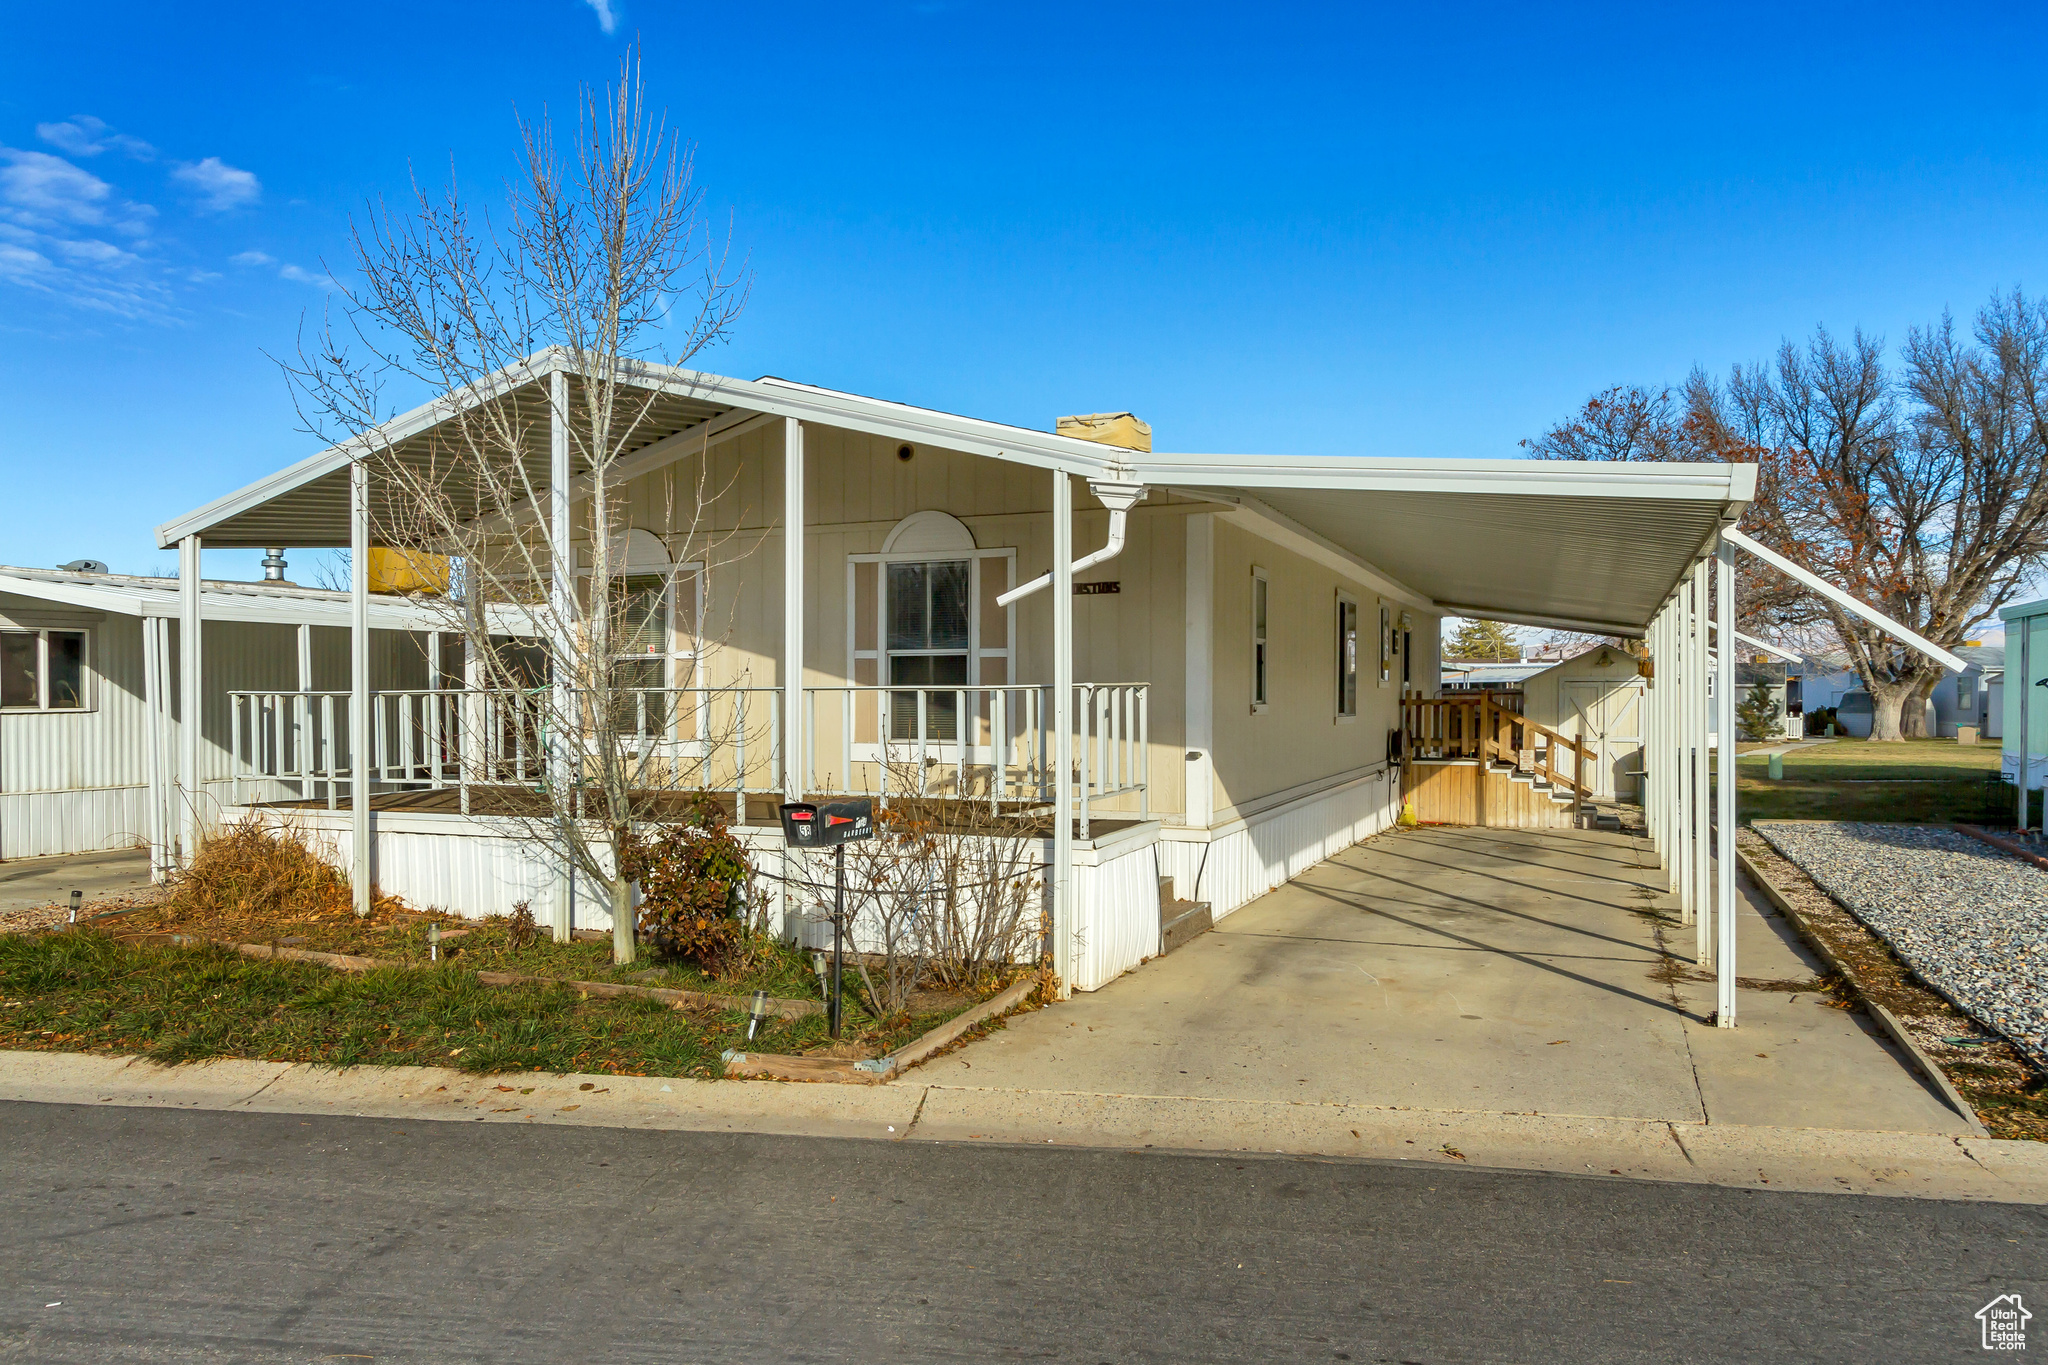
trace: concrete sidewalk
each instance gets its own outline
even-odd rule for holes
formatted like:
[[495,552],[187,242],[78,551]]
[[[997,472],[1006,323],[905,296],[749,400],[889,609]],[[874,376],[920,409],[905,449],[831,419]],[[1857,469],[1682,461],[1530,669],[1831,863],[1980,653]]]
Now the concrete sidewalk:
[[86,903],[117,897],[139,896],[151,890],[147,849],[124,849],[92,853],[0,861],[0,911],[66,904],[72,889],[83,890]]
[[1052,1145],[1093,1148],[1250,1152],[1412,1162],[1797,1191],[2036,1203],[2048,1201],[2048,1148],[2040,1144],[1922,1134],[1411,1110],[1359,1105],[1015,1091],[930,1083],[915,1073],[899,1084],[869,1087],[538,1074],[479,1077],[440,1068],[367,1067],[344,1070],[238,1060],[173,1067],[87,1054],[0,1052],[0,1100],[96,1106],[150,1106],[224,1111],[866,1138],[874,1140]]

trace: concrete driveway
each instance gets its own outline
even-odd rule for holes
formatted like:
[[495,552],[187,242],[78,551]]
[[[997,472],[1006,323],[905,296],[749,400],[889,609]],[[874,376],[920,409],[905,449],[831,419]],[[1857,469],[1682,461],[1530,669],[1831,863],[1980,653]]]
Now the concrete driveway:
[[1362,1104],[1404,1108],[1966,1134],[1965,1124],[1858,1015],[1807,988],[1817,968],[1768,905],[1745,903],[1740,924],[1740,1029],[1709,1026],[1713,985],[1691,969],[1692,929],[1680,929],[1647,840],[1607,832],[1432,828],[1375,837],[1227,917],[1213,932],[1093,993],[1023,1018],[984,1042],[928,1066],[930,1080],[943,1084],[1077,1093]]

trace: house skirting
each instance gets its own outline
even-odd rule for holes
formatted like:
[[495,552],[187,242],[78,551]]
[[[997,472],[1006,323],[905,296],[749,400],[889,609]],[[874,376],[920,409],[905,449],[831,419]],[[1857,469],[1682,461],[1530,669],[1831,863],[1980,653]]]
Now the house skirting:
[[[1160,951],[1159,878],[1172,876],[1182,898],[1208,900],[1219,918],[1392,823],[1398,809],[1395,783],[1378,771],[1348,778],[1206,831],[1164,827],[1157,821],[1138,822],[1074,847],[1074,990],[1097,990]],[[373,863],[377,889],[414,905],[474,917],[509,913],[524,900],[537,920],[546,924],[565,885],[557,860],[501,822],[463,816],[375,813]],[[226,810],[229,821],[249,814],[297,832],[317,854],[340,868],[351,866],[351,812],[253,806]],[[769,921],[795,940],[820,949],[831,942],[823,905],[779,880],[770,880]],[[570,891],[573,927],[609,931],[609,903],[601,889],[580,880]],[[784,848],[779,829],[750,827],[736,831],[764,872],[781,877]],[[873,926],[856,923],[851,946],[860,951],[875,947]],[[1044,841],[1039,860],[1050,866],[1051,841]]]
[[[144,783],[96,787],[0,793],[0,859],[53,856],[145,847],[149,839],[149,789]],[[204,783],[209,817],[232,797],[233,782],[225,778]],[[281,799],[297,793],[276,782],[245,783],[245,793],[264,799]]]

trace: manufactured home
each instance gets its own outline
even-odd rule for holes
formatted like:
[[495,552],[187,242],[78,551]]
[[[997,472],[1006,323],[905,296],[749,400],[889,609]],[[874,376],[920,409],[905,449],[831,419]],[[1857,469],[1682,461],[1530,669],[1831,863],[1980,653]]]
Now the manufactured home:
[[[188,595],[178,579],[0,566],[0,859],[152,846],[159,867],[175,858],[183,820],[169,779],[185,742],[181,618],[190,607],[202,623],[204,668],[195,734],[197,777],[184,785],[193,808],[209,821],[243,800],[335,795],[328,771],[336,751],[335,706],[347,704],[351,595],[283,582],[284,559],[272,555],[271,578],[260,582],[203,581]],[[414,602],[379,595],[367,604],[372,683],[381,693],[438,687],[433,619]],[[258,691],[298,697],[291,723],[302,761],[266,781],[236,782],[231,721],[234,694]]]
[[[655,400],[645,441],[624,460],[625,523],[610,543],[647,594],[645,688],[694,695],[686,716],[728,707],[732,721],[662,737],[702,759],[756,848],[777,857],[776,800],[885,790],[905,769],[932,796],[1033,801],[1054,813],[1045,849],[1054,959],[1063,981],[1092,990],[1159,950],[1162,885],[1223,915],[1398,819],[1405,801],[1455,800],[1482,819],[1570,826],[1615,787],[1601,742],[1440,693],[1439,621],[1450,613],[1640,638],[1739,514],[1754,484],[1751,466],[1156,453],[1135,421],[1070,422],[1039,431],[770,378],[750,381],[643,364],[628,377]],[[366,547],[383,498],[373,459],[429,464],[451,412],[468,403],[513,403],[534,416],[527,476],[572,509],[544,519],[552,563],[572,574],[593,552],[568,423],[580,382],[563,355],[551,351],[389,423],[366,443],[326,450],[160,526],[157,537],[195,566],[204,547]],[[358,879],[419,902],[482,915],[538,893],[558,932],[609,918],[491,821],[455,801],[464,765],[386,769],[366,752],[348,755],[342,809],[296,811]],[[246,746],[245,794],[282,778],[262,746]],[[380,683],[358,676],[346,705],[375,712]]]

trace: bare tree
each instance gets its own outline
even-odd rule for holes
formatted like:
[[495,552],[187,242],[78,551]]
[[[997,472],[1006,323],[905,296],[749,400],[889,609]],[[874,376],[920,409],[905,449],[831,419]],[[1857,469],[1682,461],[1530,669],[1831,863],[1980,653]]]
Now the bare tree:
[[[1821,328],[1804,347],[1786,342],[1773,362],[1733,367],[1724,385],[1696,371],[1680,392],[1624,387],[1595,396],[1574,419],[1525,444],[1539,457],[1749,460],[1760,465],[1758,493],[1742,523],[1758,539],[1947,648],[1960,643],[2010,598],[2048,555],[2048,307],[2016,292],[1995,298],[1979,312],[1971,339],[1959,337],[1950,318],[1910,333],[1896,374],[1885,363],[1882,343],[1859,332],[1843,345]],[[1941,675],[1939,665],[1746,557],[1742,585],[1744,619],[1800,635],[1825,622],[1873,700],[1873,739],[1893,740],[1924,733],[1924,702]]]
[[[523,155],[500,226],[451,186],[436,194],[415,186],[409,204],[374,204],[353,230],[355,281],[335,280],[342,311],[286,366],[309,427],[329,439],[363,441],[380,496],[373,501],[373,541],[446,559],[450,580],[430,594],[481,670],[485,692],[464,697],[461,728],[464,775],[497,786],[489,812],[608,893],[617,962],[636,954],[629,854],[640,826],[674,813],[676,789],[702,783],[706,769],[686,763],[678,737],[687,726],[698,754],[714,741],[701,698],[690,700],[626,656],[642,649],[667,660],[669,644],[648,639],[662,593],[677,595],[677,570],[656,586],[628,581],[621,553],[629,506],[622,459],[658,435],[660,392],[629,382],[641,362],[679,365],[728,334],[745,302],[748,278],[706,226],[689,150],[659,117],[646,114],[637,53],[606,91],[579,90],[575,133],[563,157],[548,118],[520,122]],[[669,466],[660,483],[673,560],[708,563],[718,547],[707,528],[709,453],[700,449]],[[587,564],[559,561],[547,483],[531,472],[557,418],[565,423],[577,478],[573,516]],[[388,386],[476,397],[402,452],[377,434],[391,414],[383,392]],[[491,627],[490,608],[519,609],[531,627],[513,639]],[[546,746],[551,756],[542,771],[507,771],[507,759]],[[528,373],[524,362],[550,347],[560,379]]]

